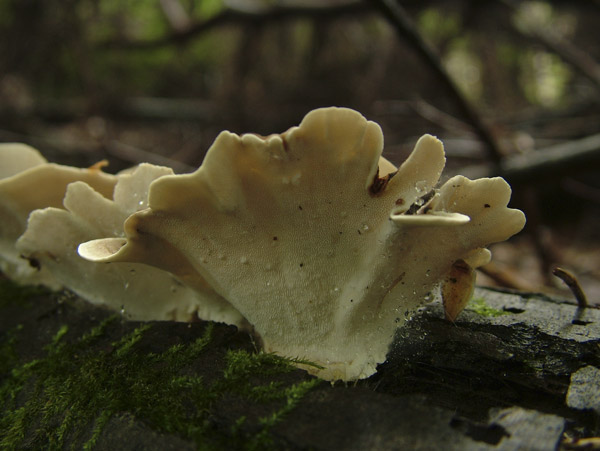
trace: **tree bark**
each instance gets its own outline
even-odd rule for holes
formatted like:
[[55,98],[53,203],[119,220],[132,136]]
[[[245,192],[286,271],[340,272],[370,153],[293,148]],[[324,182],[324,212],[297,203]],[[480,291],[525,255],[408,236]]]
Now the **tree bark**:
[[[146,325],[118,318],[108,323],[111,313],[85,303],[74,296],[41,292],[2,281],[0,303],[0,347],[10,368],[0,367],[0,394],[25,371],[34,371],[11,403],[4,399],[3,419],[25,407],[29,410],[22,439],[15,439],[5,421],[0,420],[0,440],[21,446],[45,446],[59,439],[56,430],[62,428],[62,446],[80,448],[97,432],[91,449],[244,449],[345,450],[440,449],[451,450],[574,449],[600,434],[600,309],[579,309],[575,303],[529,293],[507,292],[478,288],[471,303],[454,324],[443,319],[442,305],[435,303],[423,308],[398,333],[387,360],[371,378],[352,384],[331,384],[314,379],[301,370],[281,367],[273,357],[257,354],[251,337],[223,324],[215,324],[206,345],[195,359],[182,363],[169,383],[182,383],[179,398],[135,404],[136,383],[148,383],[143,392],[164,393],[164,380],[144,382],[148,372],[165,373],[163,358],[190,347],[207,334],[209,324],[202,322],[188,324],[163,322]],[[88,377],[91,358],[108,359],[99,368],[110,367],[110,378],[98,386],[107,393],[102,398],[88,393],[88,406],[80,401],[44,420],[42,415],[57,387],[75,391],[80,377]],[[78,363],[53,384],[39,385],[55,366],[70,363],[63,360],[46,363],[62,352]],[[157,405],[169,401],[169,408],[190,423],[169,426],[169,414],[158,422],[153,413]],[[65,422],[68,410],[96,408],[83,424]],[[118,399],[102,404],[125,379],[132,402]],[[248,358],[244,372],[231,364],[232,356]],[[150,362],[138,376],[136,367],[127,363]],[[205,393],[208,400],[197,401],[190,393]],[[95,384],[103,376],[99,374],[86,383]],[[199,391],[189,391],[189,385],[201,384]],[[36,401],[45,402],[46,407],[33,408]],[[89,368],[79,377],[77,367]]]

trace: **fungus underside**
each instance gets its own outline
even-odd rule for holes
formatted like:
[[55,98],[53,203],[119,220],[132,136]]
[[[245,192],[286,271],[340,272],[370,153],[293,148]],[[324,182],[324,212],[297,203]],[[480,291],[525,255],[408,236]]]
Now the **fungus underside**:
[[[289,413],[310,390],[321,383],[320,379],[289,376],[296,370],[292,360],[265,353],[253,353],[243,349],[224,349],[216,373],[207,380],[198,374],[197,363],[211,348],[215,326],[211,323],[199,323],[192,326],[196,331],[189,340],[177,340],[175,344],[163,345],[153,342],[152,333],[159,323],[123,323],[118,315],[103,316],[84,334],[78,336],[65,324],[59,326],[45,346],[41,357],[23,361],[16,350],[28,331],[23,325],[17,325],[9,331],[0,331],[0,431],[0,449],[32,448],[67,449],[79,448],[93,449],[110,420],[125,415],[162,434],[171,434],[196,443],[198,449],[212,449],[234,444],[238,449],[264,449],[274,445],[270,429]],[[229,399],[260,406],[261,412],[267,412],[257,420],[250,421],[244,414],[233,421],[228,431],[219,431],[210,421],[216,409]],[[0,280],[0,302],[4,304],[14,297],[28,297],[19,293],[30,289],[17,287],[7,280]]]

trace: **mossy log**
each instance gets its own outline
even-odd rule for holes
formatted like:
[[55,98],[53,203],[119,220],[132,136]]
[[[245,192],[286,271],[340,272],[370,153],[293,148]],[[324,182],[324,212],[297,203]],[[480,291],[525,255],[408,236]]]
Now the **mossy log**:
[[444,320],[441,306],[435,303],[423,309],[398,333],[387,362],[369,379],[346,385],[323,382],[294,367],[292,360],[258,352],[252,338],[230,326],[209,323],[133,322],[88,304],[68,293],[50,293],[41,289],[17,286],[0,278],[0,448],[5,449],[245,449],[352,449],[442,449],[446,450],[569,449],[597,446],[600,426],[600,309],[580,309],[573,303],[537,295],[477,289],[473,300],[454,324]]

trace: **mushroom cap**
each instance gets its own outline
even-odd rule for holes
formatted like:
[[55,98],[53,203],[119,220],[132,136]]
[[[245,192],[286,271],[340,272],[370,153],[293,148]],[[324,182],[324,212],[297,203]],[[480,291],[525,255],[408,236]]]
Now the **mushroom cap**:
[[[208,285],[241,312],[261,337],[265,350],[313,361],[324,368],[309,370],[326,379],[352,380],[369,376],[384,359],[396,329],[414,309],[429,299],[433,290],[459,259],[477,264],[485,260],[484,245],[507,238],[522,228],[523,215],[505,207],[511,189],[494,181],[485,183],[485,193],[476,192],[483,184],[457,179],[444,185],[437,195],[435,189],[445,162],[443,147],[438,139],[426,134],[418,141],[412,154],[398,169],[382,158],[383,136],[380,127],[353,110],[341,108],[325,108],[310,112],[299,125],[279,135],[263,137],[222,132],[209,150],[201,167],[192,174],[162,177],[150,185],[148,209],[130,216],[125,223],[126,240],[93,241],[78,248],[83,257],[97,261],[143,262],[169,271],[194,288]],[[490,220],[507,221],[507,227],[490,228]]]

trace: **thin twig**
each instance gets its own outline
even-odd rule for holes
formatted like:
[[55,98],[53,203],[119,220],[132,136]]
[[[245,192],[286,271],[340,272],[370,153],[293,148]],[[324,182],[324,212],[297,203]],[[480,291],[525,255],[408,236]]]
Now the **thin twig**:
[[385,100],[375,101],[374,108],[377,114],[384,115],[397,115],[414,116],[415,113],[429,122],[452,132],[461,131],[465,135],[473,135],[473,127],[469,124],[439,109],[430,103],[420,98],[416,98],[413,100]]
[[435,51],[422,37],[411,19],[404,9],[395,0],[372,0],[379,7],[383,14],[394,26],[400,37],[408,43],[428,65],[466,118],[471,124],[479,137],[486,145],[488,156],[494,166],[498,166],[502,158],[502,153],[498,144],[489,129],[475,109],[462,94],[443,66]]
[[494,281],[499,286],[527,292],[532,292],[539,291],[539,286],[533,284],[523,278],[516,272],[505,266],[493,261],[476,269]]
[[584,308],[588,307],[588,303],[587,298],[577,279],[575,275],[564,269],[559,267],[554,267],[552,271],[553,275],[561,279],[569,288],[575,297],[577,301],[580,308]]
[[196,168],[182,162],[176,161],[170,158],[121,142],[114,140],[109,140],[105,145],[105,149],[108,155],[117,157],[135,164],[146,162],[153,164],[172,168],[175,172],[182,173],[189,173],[196,169]]
[[600,188],[597,188],[579,180],[577,180],[572,177],[567,177],[562,180],[561,185],[567,192],[583,200],[600,205]]
[[600,437],[590,437],[575,439],[576,438],[565,437],[561,443],[561,447],[568,450],[576,450],[580,451],[589,450],[595,450],[600,449]]
[[[596,167],[600,162],[600,134],[596,134],[581,139],[575,140],[526,153],[506,157],[503,161],[499,175],[505,178],[511,183],[533,184],[537,180],[555,178],[569,174],[574,174],[580,171]],[[493,175],[485,166],[475,166],[460,169],[462,174],[472,179]]]

